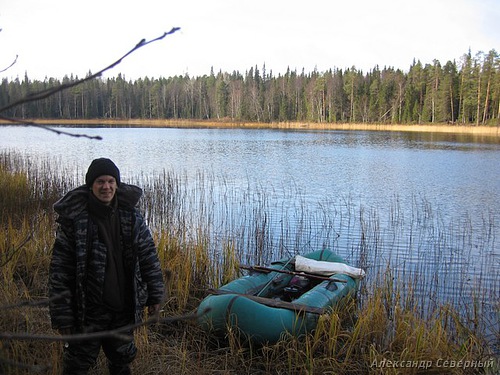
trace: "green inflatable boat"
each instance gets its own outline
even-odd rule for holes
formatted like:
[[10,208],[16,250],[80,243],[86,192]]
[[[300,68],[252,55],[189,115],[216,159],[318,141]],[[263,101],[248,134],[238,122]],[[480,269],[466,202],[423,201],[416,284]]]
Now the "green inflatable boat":
[[250,270],[249,274],[233,281],[212,292],[200,304],[197,311],[199,317],[198,321],[202,328],[217,335],[224,335],[228,330],[237,331],[256,343],[275,343],[287,335],[299,336],[311,331],[316,327],[320,315],[327,313],[340,304],[343,299],[356,293],[360,278],[364,277],[364,271],[350,266],[339,256],[328,250],[322,250],[274,262],[268,267],[242,267]]

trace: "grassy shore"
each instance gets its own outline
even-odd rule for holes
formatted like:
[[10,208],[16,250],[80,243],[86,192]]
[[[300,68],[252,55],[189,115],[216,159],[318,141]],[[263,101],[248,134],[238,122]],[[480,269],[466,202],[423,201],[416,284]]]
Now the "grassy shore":
[[[38,119],[30,121],[35,121],[40,124],[49,125],[80,126],[136,127],[155,127],[216,128],[280,129],[289,130],[352,130],[375,131],[394,131],[417,132],[442,133],[468,134],[481,136],[496,137],[500,137],[500,126],[485,126],[437,124],[375,124],[353,123],[324,123],[302,122],[277,122],[269,123],[247,122],[235,122],[227,120],[213,121],[215,120],[181,120],[159,119],[131,119],[127,120],[113,119],[91,119],[87,120],[57,119]],[[0,124],[8,124],[8,123],[0,120]]]
[[[414,294],[414,288],[421,284],[428,286],[431,296],[434,276],[412,274],[396,278],[391,265],[371,268],[369,281],[364,281],[357,301],[352,301],[346,309],[323,316],[315,333],[299,339],[288,337],[275,345],[256,347],[243,345],[233,333],[219,340],[200,330],[195,321],[175,321],[137,329],[135,337],[140,353],[133,365],[133,372],[140,374],[373,374],[495,374],[500,370],[497,355],[480,331],[479,299],[476,306],[470,306],[472,319],[467,319],[451,305],[437,302],[431,310],[423,307],[427,298]],[[0,335],[4,335],[0,343],[0,374],[59,374],[62,344],[54,339],[57,335],[50,327],[47,304],[47,279],[55,226],[52,204],[74,184],[52,163],[31,164],[15,154],[0,154],[0,298]],[[149,180],[136,179],[144,189],[145,195],[141,207],[150,222],[163,268],[172,272],[168,282],[168,295],[163,307],[162,317],[173,317],[194,312],[209,287],[217,287],[241,274],[239,263],[247,263],[238,233],[259,238],[253,259],[270,258],[275,247],[265,234],[265,220],[270,217],[266,207],[239,217],[241,224],[234,225],[235,218],[229,211],[213,212],[213,200],[228,199],[223,196],[209,197],[212,192],[210,178],[200,176],[197,185],[203,198],[196,212],[204,214],[191,216],[192,191],[186,188],[182,177],[166,173]],[[366,240],[380,235],[377,221],[372,214],[354,211],[347,221],[362,220],[361,232],[355,236],[363,240],[358,248],[368,257],[377,252],[376,244]],[[437,240],[448,237],[445,228],[425,222],[426,229]],[[225,216],[227,227],[214,235],[212,221],[214,214]],[[105,373],[105,358],[101,355],[92,375]],[[8,334],[49,335],[45,340],[37,340],[34,336],[21,339],[12,338]],[[430,237],[415,234],[423,239],[415,247],[429,246]],[[414,212],[415,216],[425,218],[433,211],[429,208],[424,212]],[[467,244],[470,229],[464,228],[463,241]]]

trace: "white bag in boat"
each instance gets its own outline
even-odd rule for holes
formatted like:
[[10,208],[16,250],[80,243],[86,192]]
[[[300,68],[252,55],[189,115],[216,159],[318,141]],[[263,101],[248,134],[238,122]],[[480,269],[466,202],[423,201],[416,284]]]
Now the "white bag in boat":
[[343,263],[335,262],[319,261],[307,258],[297,255],[295,259],[295,271],[308,273],[318,275],[326,276],[330,276],[334,274],[345,274],[351,277],[356,278],[363,278],[365,275],[365,271],[362,269],[353,267]]

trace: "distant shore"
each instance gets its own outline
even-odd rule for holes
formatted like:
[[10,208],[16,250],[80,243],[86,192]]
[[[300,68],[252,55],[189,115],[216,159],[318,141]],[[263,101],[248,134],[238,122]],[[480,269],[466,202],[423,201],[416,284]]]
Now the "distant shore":
[[[35,120],[28,120],[43,125],[57,125],[81,127],[93,127],[97,126],[114,127],[144,127],[187,128],[220,128],[271,129],[306,130],[343,130],[384,131],[427,132],[434,133],[444,133],[467,134],[496,137],[500,137],[500,126],[480,126],[464,125],[442,124],[427,124],[423,125],[411,124],[375,124],[353,123],[323,123],[301,122],[276,122],[270,123],[248,122],[237,122],[225,120],[218,121],[210,120],[183,120],[161,119],[129,119],[127,120],[115,119],[37,119]],[[11,123],[4,121],[0,121],[0,124],[10,125]]]

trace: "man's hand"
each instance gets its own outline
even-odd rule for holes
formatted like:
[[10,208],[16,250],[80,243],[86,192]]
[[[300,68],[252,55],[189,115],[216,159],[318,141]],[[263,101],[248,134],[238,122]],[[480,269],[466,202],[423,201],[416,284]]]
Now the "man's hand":
[[154,304],[156,305],[152,305],[148,306],[148,313],[150,317],[155,316],[157,317],[159,315],[160,309],[160,304]]

